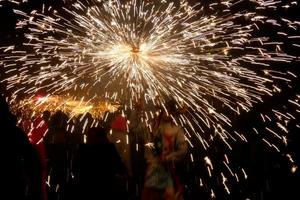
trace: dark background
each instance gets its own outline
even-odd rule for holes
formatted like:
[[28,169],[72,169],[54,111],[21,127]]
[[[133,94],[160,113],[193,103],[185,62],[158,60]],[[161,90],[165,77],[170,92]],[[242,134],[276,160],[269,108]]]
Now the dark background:
[[[218,200],[219,199],[300,199],[299,183],[299,169],[294,173],[289,172],[293,164],[287,159],[286,154],[291,154],[295,160],[294,164],[299,166],[300,156],[300,131],[298,127],[300,120],[299,112],[296,111],[297,107],[288,102],[289,99],[295,100],[300,93],[300,77],[292,79],[291,84],[281,83],[276,83],[282,90],[272,96],[265,96],[263,102],[255,105],[251,111],[235,117],[232,130],[250,133],[247,143],[237,143],[233,151],[229,152],[234,168],[240,168],[242,165],[248,172],[248,179],[237,184],[232,181],[230,187],[232,194],[228,195],[222,188],[221,180],[215,177],[211,178],[207,177],[206,167],[203,163],[203,158],[207,154],[212,156],[211,160],[218,160],[227,151],[217,144],[220,141],[214,141],[216,147],[221,148],[213,148],[206,152],[199,151],[195,153],[195,162],[187,164],[189,169],[186,176],[191,196],[198,197],[204,199],[208,199],[210,194],[210,188],[214,188]],[[16,8],[28,12],[35,9],[40,9],[43,4],[50,5],[58,10],[63,6],[67,6],[72,1],[52,0],[28,0],[28,2],[18,5],[6,1],[1,2],[0,13],[0,46],[5,46],[9,44],[16,43],[20,44],[24,41],[23,32],[15,29],[17,18],[12,9]],[[285,147],[282,142],[274,140],[274,144],[280,147],[281,151],[280,154],[273,149],[266,146],[262,139],[267,137],[266,127],[270,127],[279,132],[276,128],[276,123],[278,120],[271,110],[277,110],[283,113],[291,113],[295,118],[288,123],[289,134],[286,134],[289,143]],[[300,35],[298,30],[292,30],[281,27],[277,29],[267,25],[261,27],[259,35],[264,36],[268,36],[273,40],[284,42],[283,48],[286,53],[300,57],[299,47],[292,46],[292,43],[297,43],[297,40],[283,38],[279,38],[275,33],[283,29],[290,35]],[[299,12],[300,6],[298,5],[288,9],[280,8],[275,11],[271,9],[258,11],[265,15],[271,16],[275,19],[286,18],[292,21],[296,20],[300,20]],[[288,64],[282,64],[273,63],[272,69],[284,72],[288,70],[299,76],[300,74],[299,61],[294,61]],[[254,5],[249,1],[244,1],[231,9],[254,11]],[[0,93],[9,95],[5,88],[5,83],[2,82],[4,74],[0,61]],[[207,14],[212,13],[208,6],[212,1],[205,0],[200,2],[204,6],[204,10]],[[272,120],[265,122],[262,121],[260,114],[268,115]],[[215,166],[214,174],[222,171],[222,166]],[[203,178],[204,186],[200,188],[199,177]],[[253,126],[257,129],[260,135],[256,135],[253,131]],[[282,1],[283,6],[291,1]],[[194,0],[190,0],[191,4],[199,2]]]

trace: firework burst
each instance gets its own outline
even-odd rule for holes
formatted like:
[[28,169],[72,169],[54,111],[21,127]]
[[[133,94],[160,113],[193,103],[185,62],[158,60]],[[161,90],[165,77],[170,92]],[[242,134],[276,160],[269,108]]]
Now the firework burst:
[[[175,120],[185,128],[187,139],[192,147],[196,140],[204,149],[208,149],[214,136],[220,138],[228,149],[232,149],[232,143],[238,140],[247,141],[246,137],[236,131],[231,131],[232,116],[250,110],[253,105],[264,100],[264,97],[280,90],[276,85],[277,82],[289,83],[296,75],[289,71],[284,73],[272,69],[272,63],[281,64],[290,63],[298,58],[286,53],[281,48],[282,42],[273,40],[259,33],[261,27],[267,24],[280,30],[283,26],[296,31],[300,23],[283,18],[277,19],[261,14],[265,11],[291,7],[298,2],[285,3],[274,1],[247,1],[248,9],[235,11],[237,7],[246,1],[221,1],[207,5],[192,5],[185,0],[156,2],[136,0],[131,0],[124,3],[117,0],[83,2],[77,1],[68,7],[64,7],[58,10],[45,6],[39,11],[33,11],[29,14],[18,10],[13,10],[20,18],[15,28],[25,30],[26,43],[2,47],[1,61],[5,69],[7,89],[13,91],[13,96],[27,94],[31,99],[38,91],[43,90],[50,94],[60,94],[92,100],[103,97],[122,102],[132,108],[133,103],[141,99],[146,103],[145,115],[146,121],[154,116],[153,105],[161,104],[164,108],[165,99],[175,98],[178,107],[185,107],[186,113]],[[210,159],[205,157],[205,162],[210,164],[207,169],[210,174],[213,169]],[[277,35],[288,39],[288,34],[278,30]],[[224,162],[227,169],[231,172],[228,162]],[[225,189],[229,192],[224,180]]]

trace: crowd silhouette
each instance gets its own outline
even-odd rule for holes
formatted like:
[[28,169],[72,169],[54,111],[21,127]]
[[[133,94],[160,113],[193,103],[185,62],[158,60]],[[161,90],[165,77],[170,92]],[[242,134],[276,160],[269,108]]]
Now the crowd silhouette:
[[37,200],[42,198],[42,171],[38,153],[35,149],[30,143],[26,135],[21,129],[17,127],[17,119],[9,110],[9,108],[4,98],[0,95],[0,118],[1,140],[1,156],[2,160],[1,179],[1,197],[9,197],[9,199],[20,199]]
[[[94,118],[89,112],[73,117],[59,110],[53,113],[46,111],[34,115],[28,114],[33,112],[18,111],[16,115],[12,114],[5,98],[0,96],[1,155],[3,168],[1,172],[1,194],[12,199],[39,200],[95,199],[121,199],[164,200],[197,199],[208,199],[212,198],[210,191],[200,180],[207,175],[205,162],[198,160],[191,162],[187,155],[193,151],[188,148],[183,128],[173,123],[169,114],[176,115],[177,111],[172,100],[166,104],[167,113],[162,111],[151,125],[152,133],[143,121],[142,114],[142,109],[138,104],[125,115],[121,109],[113,113],[105,113],[102,119]],[[263,200],[279,197],[283,198],[288,194],[284,193],[281,197],[275,190],[289,192],[291,183],[282,188],[281,181],[295,181],[300,172],[296,172],[296,176],[286,175],[289,169],[280,156],[264,149],[259,138],[252,137],[252,141],[240,146],[238,151],[232,154],[236,162],[235,166],[248,166],[249,179],[239,181],[239,186],[231,188],[231,194],[226,196],[225,191],[216,189],[214,195],[218,195],[218,199],[256,199]],[[226,150],[221,148],[220,140],[214,140],[212,147],[209,151],[212,160],[220,160]],[[217,178],[208,178],[208,184],[217,185],[221,188],[222,180]],[[215,164],[214,173],[222,172],[221,167]],[[240,154],[247,155],[247,159],[241,159]]]
[[[142,193],[145,173],[153,163],[144,157],[147,143],[151,142],[146,126],[141,120],[141,109],[137,106],[125,116],[121,108],[113,113],[105,113],[103,119],[94,118],[90,113],[81,114],[71,118],[68,114],[61,111],[37,113],[29,110],[17,110],[17,117],[11,113],[5,99],[1,95],[1,126],[7,131],[5,141],[10,141],[9,146],[18,152],[14,155],[6,154],[8,170],[16,170],[8,174],[15,174],[15,180],[9,175],[5,181],[13,185],[5,184],[11,191],[15,191],[16,199],[40,199],[44,200],[73,199],[139,199]],[[176,152],[168,140],[168,151],[161,149],[161,155],[155,154],[154,157],[167,156]],[[170,164],[176,160],[171,157],[164,160],[164,164]],[[158,192],[157,196],[165,196],[165,192]],[[181,142],[185,143],[184,136],[181,132]],[[170,176],[169,178],[170,189],[173,183]],[[168,133],[169,141],[173,133]],[[163,133],[157,132],[162,138]],[[166,135],[161,142],[165,142]],[[151,192],[147,196],[151,199]],[[166,199],[175,199],[173,196]],[[20,143],[11,144],[17,141]],[[171,128],[177,126],[173,124]],[[157,125],[157,130],[161,126]]]

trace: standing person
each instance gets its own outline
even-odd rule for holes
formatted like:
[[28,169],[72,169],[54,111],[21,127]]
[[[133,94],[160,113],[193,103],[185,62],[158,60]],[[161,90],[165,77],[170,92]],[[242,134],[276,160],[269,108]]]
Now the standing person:
[[156,200],[160,199],[167,200],[177,200],[183,198],[183,188],[180,183],[179,178],[176,172],[176,163],[180,162],[185,156],[187,152],[187,142],[186,142],[183,129],[179,126],[175,124],[171,116],[175,116],[177,111],[174,100],[167,103],[167,112],[163,111],[154,125],[152,139],[152,145],[147,145],[146,153],[147,167],[145,179],[144,189],[142,195],[142,200]]
[[70,179],[70,158],[69,139],[69,135],[67,131],[66,132],[67,122],[68,118],[66,114],[61,111],[57,111],[57,112],[53,114],[50,120],[49,124],[49,128],[47,144],[47,153],[49,161],[49,183],[50,187],[49,194],[49,198],[58,200],[67,199],[67,191],[66,189]]
[[145,122],[143,113],[144,107],[142,100],[138,100],[135,104],[133,108],[128,115],[129,125],[129,134],[131,154],[132,177],[132,181],[130,187],[130,194],[132,195],[132,199],[140,199],[142,188],[144,181],[144,177],[146,165],[144,154],[145,140],[145,136],[148,136],[149,134],[148,128]]
[[92,127],[87,134],[87,143],[80,146],[79,153],[78,163],[80,199],[90,200],[99,199],[126,199],[125,191],[119,183],[120,179],[117,177],[125,177],[127,172],[125,166],[122,162],[120,157],[114,144],[109,141],[107,137],[106,132],[104,128],[96,128]]
[[111,134],[108,138],[115,144],[118,151],[123,161],[126,166],[128,173],[131,177],[132,173],[131,166],[131,159],[130,142],[129,140],[127,120],[120,110],[116,112],[116,116],[113,120],[111,124]]
[[36,150],[38,154],[40,163],[41,163],[42,177],[42,183],[41,181],[42,189],[42,198],[43,200],[47,200],[47,188],[46,184],[47,174],[47,161],[46,148],[44,140],[44,138],[48,131],[48,123],[47,123],[50,116],[50,112],[48,111],[44,111],[42,115],[43,116],[39,116],[33,121],[31,130],[28,135],[30,143],[31,143]]
[[21,126],[23,131],[27,134],[31,131],[32,120],[30,114],[28,113],[32,113],[31,112],[24,110],[22,112],[23,118],[22,116]]
[[1,134],[0,149],[1,163],[0,178],[1,176],[0,183],[1,187],[0,188],[1,197],[10,199],[41,200],[41,177],[40,164],[38,160],[38,156],[35,150],[31,145],[28,139],[23,131],[16,126],[17,121],[15,116],[9,111],[9,107],[4,98],[0,95],[0,126]]

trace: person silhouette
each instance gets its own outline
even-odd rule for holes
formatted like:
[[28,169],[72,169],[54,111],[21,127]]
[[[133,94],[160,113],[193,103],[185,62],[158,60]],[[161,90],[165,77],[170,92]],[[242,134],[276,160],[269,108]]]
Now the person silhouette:
[[175,124],[173,117],[178,115],[175,101],[170,101],[166,103],[166,108],[167,112],[163,110],[154,124],[153,129],[151,145],[148,145],[145,151],[145,155],[147,162],[147,169],[146,171],[144,188],[142,194],[142,200],[151,200],[162,199],[166,200],[183,199],[183,188],[176,170],[176,165],[183,160],[187,152],[187,148],[188,148],[183,129],[183,128]]
[[89,131],[87,135],[87,143],[82,145],[79,150],[78,166],[79,174],[79,182],[81,190],[81,198],[89,200],[90,199],[103,199],[103,197],[110,197],[107,199],[122,199],[126,198],[126,195],[120,184],[120,178],[124,177],[125,178],[127,174],[125,165],[122,163],[121,158],[116,149],[115,145],[108,140],[105,129],[103,128],[98,128],[92,127]]
[[9,197],[9,199],[22,199],[39,200],[43,197],[41,193],[42,189],[41,182],[42,184],[41,168],[37,153],[30,143],[25,133],[20,129],[16,125],[17,121],[15,116],[10,112],[9,107],[4,97],[0,94],[0,119],[1,141],[0,147],[1,157],[1,175],[0,183],[1,187],[0,191],[2,197]]

